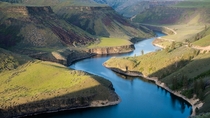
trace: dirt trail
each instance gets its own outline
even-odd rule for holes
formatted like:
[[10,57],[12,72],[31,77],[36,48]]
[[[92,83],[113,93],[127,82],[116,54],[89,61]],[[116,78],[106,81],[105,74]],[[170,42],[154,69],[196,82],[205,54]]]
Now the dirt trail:
[[129,19],[132,21],[133,21],[134,17],[135,19],[137,15],[134,16]]

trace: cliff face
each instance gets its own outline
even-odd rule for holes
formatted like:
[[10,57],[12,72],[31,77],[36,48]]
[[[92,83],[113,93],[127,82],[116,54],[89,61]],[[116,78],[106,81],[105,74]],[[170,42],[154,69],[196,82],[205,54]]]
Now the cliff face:
[[53,11],[50,6],[36,7],[32,7],[28,6],[26,7],[27,9],[30,14],[36,13],[40,14],[41,13],[49,13],[49,14],[53,13]]
[[10,14],[20,15],[27,16],[30,14],[31,14],[38,13],[36,14],[45,13],[53,13],[53,11],[50,6],[37,7],[27,6],[11,6],[13,7],[4,8],[0,9]]
[[133,44],[131,45],[120,46],[114,47],[109,47],[95,48],[87,50],[87,52],[95,54],[105,55],[106,54],[114,54],[125,53],[133,51],[135,48]]
[[26,16],[28,16],[28,11],[26,7],[22,6],[13,6],[15,7],[11,7],[7,9],[2,9],[5,10],[6,10],[7,13],[18,14]]

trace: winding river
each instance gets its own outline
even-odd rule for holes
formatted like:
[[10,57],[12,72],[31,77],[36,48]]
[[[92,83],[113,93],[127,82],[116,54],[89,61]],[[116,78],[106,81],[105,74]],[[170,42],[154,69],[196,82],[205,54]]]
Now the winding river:
[[[77,110],[61,112],[49,115],[50,117],[61,118],[188,118],[191,113],[191,106],[184,101],[152,83],[145,80],[141,78],[130,78],[121,76],[104,67],[102,64],[110,58],[114,56],[119,57],[128,56],[141,55],[141,50],[144,50],[144,53],[155,51],[159,48],[152,45],[154,38],[146,39],[134,45],[136,49],[132,52],[127,54],[111,55],[98,57],[94,57],[77,62],[69,67],[71,68],[88,72],[96,75],[101,76],[109,80],[113,83],[116,92],[121,98],[121,103],[115,106],[106,107],[100,108],[92,108]],[[164,36],[164,34],[156,32],[157,37]]]

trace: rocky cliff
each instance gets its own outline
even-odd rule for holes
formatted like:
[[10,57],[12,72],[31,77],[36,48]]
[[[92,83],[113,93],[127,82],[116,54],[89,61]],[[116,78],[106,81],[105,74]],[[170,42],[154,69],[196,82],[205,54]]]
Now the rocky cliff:
[[118,46],[114,47],[104,47],[98,48],[88,49],[87,52],[95,54],[103,55],[110,54],[114,54],[125,53],[133,51],[135,48],[133,44],[131,45]]

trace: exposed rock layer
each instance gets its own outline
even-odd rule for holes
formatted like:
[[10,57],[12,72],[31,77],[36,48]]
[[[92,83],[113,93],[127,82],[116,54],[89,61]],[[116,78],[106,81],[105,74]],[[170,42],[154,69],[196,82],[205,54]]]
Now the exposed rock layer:
[[103,55],[106,54],[114,54],[125,53],[133,51],[135,48],[133,44],[131,45],[118,46],[114,47],[107,47],[95,48],[87,50],[87,52],[95,54]]

